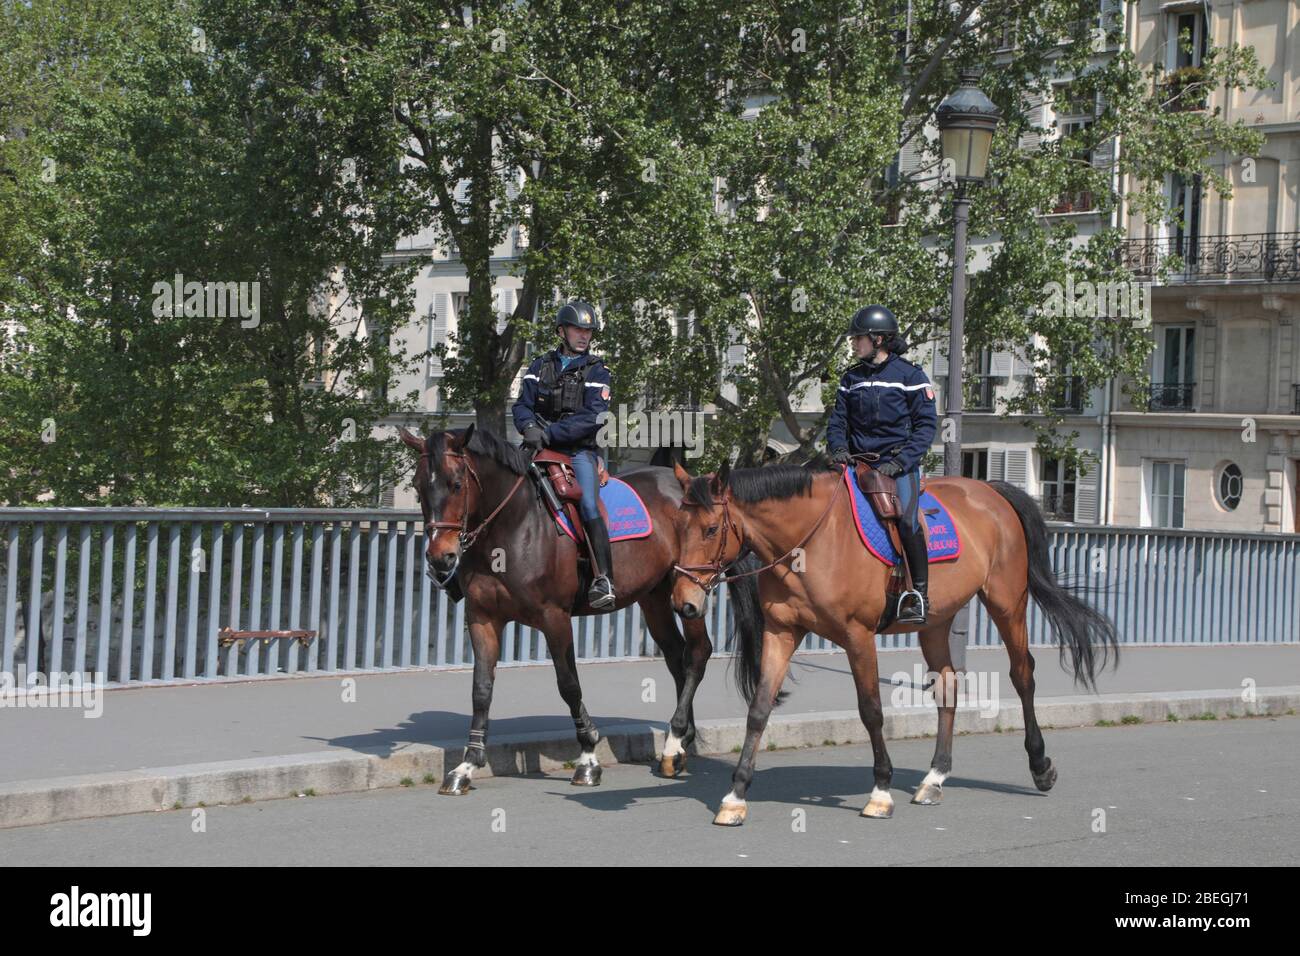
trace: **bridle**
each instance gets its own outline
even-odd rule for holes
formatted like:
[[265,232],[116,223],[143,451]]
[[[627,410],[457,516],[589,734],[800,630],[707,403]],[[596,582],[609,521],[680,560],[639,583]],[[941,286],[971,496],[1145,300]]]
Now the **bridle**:
[[[468,472],[482,494],[483,486],[471,459],[467,453],[445,450],[442,456],[460,459],[462,463],[461,483],[462,487],[462,514],[459,522],[438,520],[425,522],[425,531],[429,545],[443,531],[457,530],[461,552],[469,549],[491,522],[507,505],[523,482],[525,475],[519,475],[508,493],[492,512],[472,530],[468,529],[469,513],[468,502],[469,482],[464,479],[464,472]],[[458,571],[460,554],[450,570],[441,578],[431,566],[426,569],[426,574],[433,583],[441,588],[446,587]],[[427,443],[423,456],[427,472],[432,476],[435,472]]]
[[[688,565],[674,565],[674,570],[709,594],[721,583],[761,573],[778,565],[805,546],[825,520],[838,500],[844,485],[844,481],[837,481],[837,487],[825,510],[801,540],[786,552],[769,563],[758,568],[722,576],[725,568],[722,557],[725,553],[729,531],[734,531],[742,546],[744,542],[730,515],[731,496],[729,489],[724,492],[721,499],[722,514],[719,547],[712,561],[704,564]],[[705,507],[698,502],[683,500],[681,507]],[[707,582],[694,572],[708,572],[710,576]],[[743,549],[731,563],[743,555]]]

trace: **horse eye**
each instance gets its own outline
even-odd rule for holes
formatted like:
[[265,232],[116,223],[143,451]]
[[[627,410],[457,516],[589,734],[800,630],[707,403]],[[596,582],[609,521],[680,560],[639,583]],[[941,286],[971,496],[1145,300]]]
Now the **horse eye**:
[[452,483],[452,491],[458,491],[461,489],[462,481],[458,479]]
[[705,537],[713,537],[717,533],[718,529],[718,525],[712,525],[707,528],[705,533]]

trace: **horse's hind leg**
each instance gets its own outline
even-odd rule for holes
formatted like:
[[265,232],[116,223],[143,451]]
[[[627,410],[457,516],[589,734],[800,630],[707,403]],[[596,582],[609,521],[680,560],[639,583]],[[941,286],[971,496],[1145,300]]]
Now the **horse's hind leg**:
[[655,590],[640,603],[650,633],[665,655],[665,661],[675,681],[677,697],[675,710],[669,725],[669,730],[659,767],[665,776],[673,777],[684,771],[689,747],[694,739],[693,698],[704,673],[712,648],[703,619],[685,620],[686,638],[679,631],[670,603],[670,591]]
[[1025,729],[1025,744],[1032,776],[1038,789],[1045,792],[1051,789],[1057,778],[1057,771],[1045,753],[1045,745],[1041,731],[1037,723],[1034,707],[1034,660],[1029,648],[1026,611],[1028,596],[1027,589],[1017,597],[1002,600],[996,591],[981,593],[981,599],[998,629],[1009,656],[1011,680],[1021,700]]
[[472,694],[473,712],[467,745],[461,763],[446,774],[438,793],[445,795],[465,795],[470,789],[473,770],[484,766],[490,704],[492,699],[496,664],[499,660],[501,623],[493,619],[479,620],[472,616],[469,627],[474,656],[474,668]]
[[571,617],[563,612],[548,616],[543,628],[556,672],[558,689],[569,709],[575,725],[576,735],[581,751],[571,783],[576,786],[598,786],[601,779],[601,767],[593,751],[600,737],[583,704],[574,651]]
[[930,770],[913,796],[911,803],[925,805],[938,805],[942,799],[942,786],[952,767],[952,746],[957,698],[957,676],[952,664],[948,639],[949,621],[923,630],[919,634],[920,643],[929,671],[935,675],[934,695],[938,712],[938,723],[935,749]]

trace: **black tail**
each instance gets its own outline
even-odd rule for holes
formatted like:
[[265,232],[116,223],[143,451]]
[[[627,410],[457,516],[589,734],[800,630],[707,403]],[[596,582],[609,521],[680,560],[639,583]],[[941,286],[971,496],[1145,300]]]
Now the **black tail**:
[[[765,626],[765,619],[758,592],[758,574],[750,574],[727,582],[733,617],[732,645],[735,652],[733,674],[738,690],[748,705],[753,702],[761,671],[762,643]],[[752,554],[747,554],[728,567],[728,573],[752,571],[761,566],[759,559]],[[788,695],[783,689],[777,694],[776,705],[780,705]]]
[[1048,530],[1036,502],[1021,488],[999,481],[988,482],[1015,510],[1023,527],[1028,554],[1028,585],[1030,595],[1045,615],[1060,644],[1060,659],[1064,668],[1067,647],[1070,654],[1070,669],[1076,682],[1094,690],[1096,674],[1104,668],[1111,654],[1117,667],[1119,655],[1118,637],[1114,622],[1069,592],[1080,589],[1063,586],[1055,579],[1048,548]]

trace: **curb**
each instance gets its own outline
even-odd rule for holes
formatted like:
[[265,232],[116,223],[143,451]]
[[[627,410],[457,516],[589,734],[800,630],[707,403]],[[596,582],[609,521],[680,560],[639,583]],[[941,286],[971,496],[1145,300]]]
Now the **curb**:
[[[460,758],[464,741],[446,741],[433,744],[413,744],[394,752],[307,753],[0,784],[0,829],[204,805],[208,807],[288,797],[308,792],[319,795],[390,788],[431,775],[437,782]],[[1254,702],[1246,703],[1239,689],[1045,698],[1036,702],[1037,721],[1044,729],[1095,726],[1100,722],[1164,722],[1171,719],[1277,716],[1300,710],[1300,686],[1256,689]],[[489,741],[486,767],[475,773],[476,780],[494,776],[560,771],[580,753],[572,733],[536,732]],[[774,714],[764,735],[769,747],[786,748],[862,743],[869,738],[856,710],[784,715]],[[603,731],[595,752],[602,764],[654,762],[664,746],[665,728],[651,724],[621,723]],[[889,741],[934,735],[936,718],[933,703],[885,708],[884,731]],[[744,718],[698,721],[694,751],[701,755],[727,755],[742,745],[746,731]],[[999,706],[994,713],[984,714],[976,707],[956,711],[955,733],[980,733],[1023,730],[1023,710],[1018,703]]]

